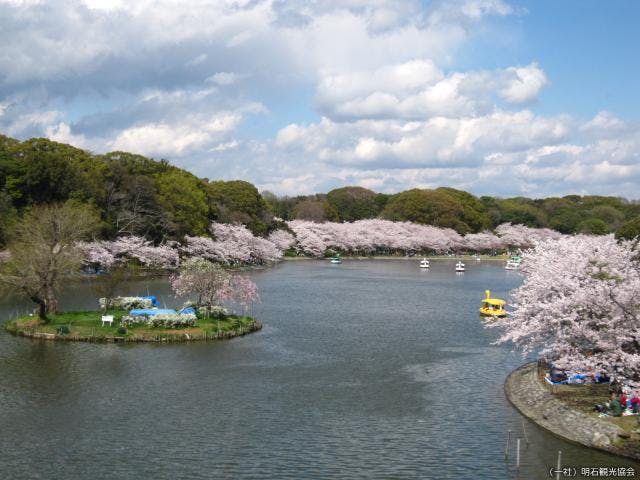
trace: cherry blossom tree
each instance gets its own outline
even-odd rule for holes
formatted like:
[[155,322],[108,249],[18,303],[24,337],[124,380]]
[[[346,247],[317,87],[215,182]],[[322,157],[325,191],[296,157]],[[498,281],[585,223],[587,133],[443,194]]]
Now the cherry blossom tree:
[[477,234],[468,234],[464,236],[464,247],[468,250],[477,252],[501,250],[505,248],[505,243],[499,236],[487,231],[476,233]]
[[288,227],[295,233],[295,248],[300,252],[317,257],[322,256],[327,249],[342,251],[346,253],[358,254],[428,252],[442,253],[448,251],[487,251],[500,250],[510,246],[518,248],[528,248],[536,242],[550,238],[559,238],[562,234],[546,229],[534,229],[520,225],[504,224],[497,228],[499,236],[489,232],[468,235],[464,237],[452,229],[406,222],[396,222],[378,219],[370,219],[346,223],[325,222],[321,223],[299,220],[287,222]]
[[509,223],[500,224],[496,229],[496,234],[499,235],[505,247],[528,248],[532,247],[534,243],[550,239],[557,239],[562,237],[562,234],[553,230],[545,228],[532,228],[521,225],[513,225]]
[[257,285],[248,277],[243,275],[232,275],[229,281],[228,299],[240,305],[246,313],[247,309],[251,309],[254,303],[259,302],[260,299]]
[[184,261],[178,274],[171,277],[171,286],[177,296],[196,297],[195,303],[199,307],[213,307],[224,302],[232,302],[241,306],[245,311],[260,299],[257,286],[249,277],[239,274],[231,274],[218,264],[199,257],[193,257]]
[[183,262],[179,273],[171,277],[170,281],[173,290],[176,295],[189,297],[193,296],[197,297],[195,301],[197,306],[202,306],[211,307],[218,304],[227,299],[230,294],[229,284],[230,274],[219,265],[202,258],[194,257]]
[[130,260],[135,260],[144,266],[165,269],[172,269],[177,267],[179,262],[179,255],[174,245],[165,244],[154,246],[151,241],[138,236],[124,236],[112,241],[98,241],[79,243],[78,247],[84,252],[85,263],[108,268],[118,264],[123,264]]
[[268,241],[274,244],[279,251],[284,252],[294,246],[296,241],[295,236],[285,230],[274,230],[268,237]]
[[216,223],[212,223],[210,229],[214,238],[202,237],[185,237],[185,244],[181,251],[187,256],[197,256],[225,264],[261,264],[273,262],[282,258],[282,250],[269,240],[254,236],[244,225],[236,225]]
[[637,245],[627,242],[617,243],[612,235],[604,236],[562,236],[558,239],[541,241],[532,249],[524,254],[522,270],[525,276],[523,285],[513,292],[514,312],[507,317],[490,322],[487,326],[500,328],[504,331],[498,342],[512,342],[526,353],[538,352],[541,357],[564,369],[581,372],[592,369],[596,372],[604,372],[614,378],[636,382],[640,381],[640,254]]

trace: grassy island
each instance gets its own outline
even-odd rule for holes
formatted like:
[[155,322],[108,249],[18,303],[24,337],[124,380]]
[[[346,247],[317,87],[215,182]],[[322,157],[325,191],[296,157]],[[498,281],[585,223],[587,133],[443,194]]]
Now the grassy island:
[[262,329],[262,323],[251,317],[246,316],[228,315],[223,318],[206,318],[199,315],[194,326],[179,328],[153,327],[146,325],[131,325],[125,328],[120,325],[121,318],[127,315],[127,310],[110,310],[105,313],[114,317],[113,325],[102,326],[102,311],[74,311],[49,315],[47,324],[35,316],[24,316],[5,322],[4,327],[8,332],[22,336],[53,340],[99,342],[176,342],[227,339],[253,332]]

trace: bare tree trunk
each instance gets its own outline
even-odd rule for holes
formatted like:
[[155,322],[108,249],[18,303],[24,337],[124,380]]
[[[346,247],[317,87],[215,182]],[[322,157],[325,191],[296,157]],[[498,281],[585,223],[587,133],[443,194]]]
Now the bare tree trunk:
[[56,297],[52,287],[47,287],[46,292],[46,309],[47,313],[51,313],[55,314],[58,310],[58,301]]
[[49,320],[46,314],[47,314],[47,307],[46,302],[42,298],[35,296],[31,296],[30,298],[32,301],[38,305],[38,317],[46,323],[49,321]]

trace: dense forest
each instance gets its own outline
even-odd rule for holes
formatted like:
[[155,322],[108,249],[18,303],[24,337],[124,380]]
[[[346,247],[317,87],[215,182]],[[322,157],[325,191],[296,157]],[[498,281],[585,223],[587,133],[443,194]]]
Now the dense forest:
[[375,218],[419,223],[452,228],[462,234],[491,230],[501,223],[509,222],[534,227],[548,227],[564,233],[604,234],[614,232],[627,239],[640,234],[640,203],[616,197],[570,195],[543,199],[480,197],[453,188],[413,189],[394,194],[377,193],[361,187],[349,186],[335,189],[325,194],[289,197],[279,197],[270,192],[259,192],[253,184],[242,180],[218,181],[200,178],[163,160],[156,160],[125,152],[114,152],[98,155],[64,144],[41,138],[19,141],[0,134],[0,246],[5,242],[7,230],[30,206],[71,200],[91,205],[101,219],[101,237],[108,239],[123,235],[142,235],[156,242],[206,233],[210,222],[245,224],[254,234],[265,235],[283,224],[280,220],[347,221]]

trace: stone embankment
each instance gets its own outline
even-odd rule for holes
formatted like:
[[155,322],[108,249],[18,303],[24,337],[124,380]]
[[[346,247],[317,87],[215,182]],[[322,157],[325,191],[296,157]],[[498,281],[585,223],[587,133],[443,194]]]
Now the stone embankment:
[[620,442],[630,436],[624,430],[606,419],[589,415],[573,408],[554,396],[541,382],[539,378],[536,363],[529,363],[513,371],[508,377],[505,383],[505,390],[507,398],[522,414],[542,427],[566,440],[586,446],[637,459],[640,457],[634,454],[630,454],[623,449],[619,447]]
[[233,330],[210,333],[205,332],[199,333],[182,333],[178,330],[174,331],[165,331],[162,333],[155,334],[116,336],[98,336],[90,335],[84,336],[38,332],[28,329],[6,329],[12,334],[25,337],[44,340],[57,341],[71,341],[97,343],[172,343],[201,341],[226,340],[248,334],[262,329],[262,322],[255,320],[250,324]]

